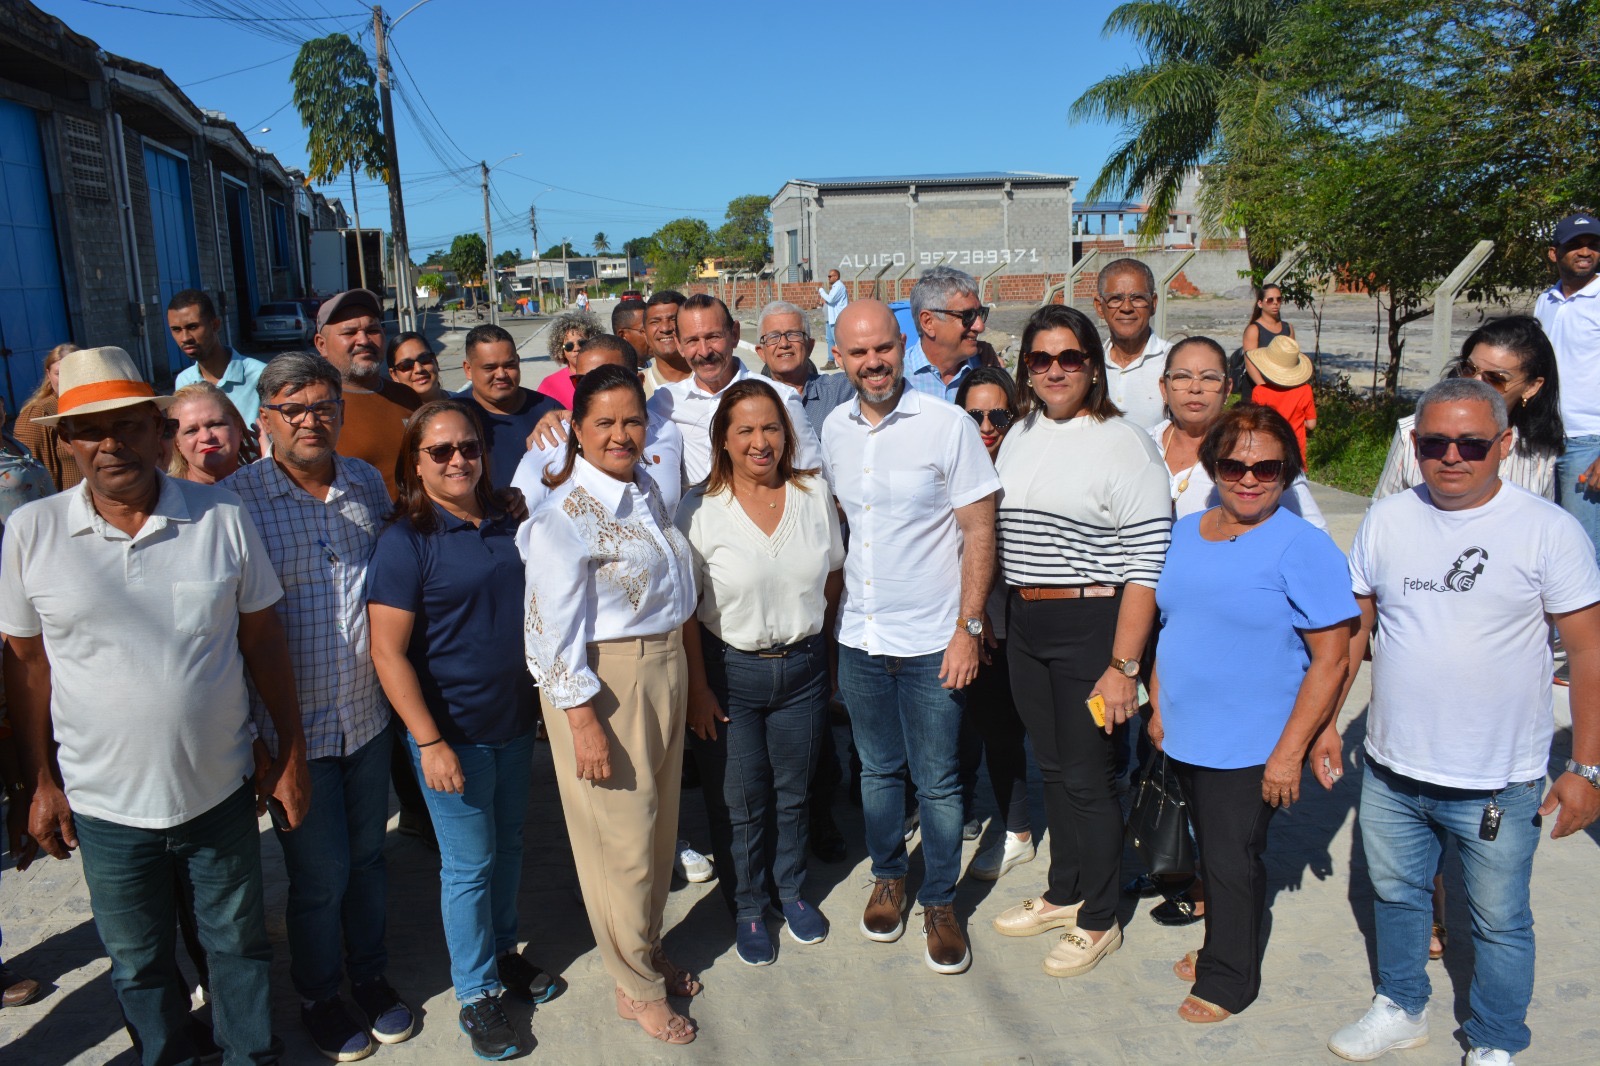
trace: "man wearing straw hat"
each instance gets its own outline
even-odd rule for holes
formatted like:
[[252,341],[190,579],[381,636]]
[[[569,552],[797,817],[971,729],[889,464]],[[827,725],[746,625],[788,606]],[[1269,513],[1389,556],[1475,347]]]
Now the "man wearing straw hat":
[[1291,336],[1276,336],[1266,347],[1246,352],[1246,363],[1257,386],[1252,394],[1252,402],[1271,407],[1283,415],[1295,432],[1304,461],[1307,447],[1307,432],[1316,429],[1316,411],[1311,383],[1315,369]]
[[[61,362],[58,414],[39,421],[59,427],[85,477],[82,486],[16,510],[8,524],[0,567],[0,630],[10,638],[4,654],[8,694],[30,796],[29,843],[62,860],[79,848],[98,931],[112,962],[112,982],[145,1063],[191,1061],[195,1053],[185,1029],[187,998],[174,963],[175,882],[187,881],[209,963],[215,1034],[230,1061],[275,1062],[268,994],[270,949],[265,926],[257,817],[270,802],[276,819],[291,829],[301,822],[309,797],[305,748],[287,644],[274,606],[283,593],[255,527],[235,495],[219,488],[166,477],[159,470],[169,397],[156,397],[120,347],[75,351]],[[263,695],[281,743],[271,765],[253,764],[245,670]]]

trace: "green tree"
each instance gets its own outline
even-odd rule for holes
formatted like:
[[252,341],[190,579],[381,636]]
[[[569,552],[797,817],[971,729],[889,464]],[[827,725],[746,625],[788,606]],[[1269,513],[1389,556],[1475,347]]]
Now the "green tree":
[[605,233],[602,231],[596,233],[592,239],[592,245],[596,255],[604,255],[610,252],[610,242]]
[[756,272],[771,258],[771,223],[767,216],[769,197],[757,194],[738,197],[728,204],[725,223],[715,232],[712,254],[725,260],[725,268],[735,272]]
[[[1137,0],[1119,5],[1107,18],[1103,34],[1129,33],[1138,42],[1145,62],[1099,80],[1073,103],[1068,116],[1074,121],[1108,121],[1121,124],[1121,138],[1085,197],[1089,201],[1117,197],[1142,200],[1149,205],[1138,232],[1152,240],[1165,231],[1185,179],[1192,170],[1211,161],[1225,141],[1233,140],[1237,149],[1261,140],[1260,125],[1274,126],[1279,116],[1258,103],[1263,86],[1257,58],[1272,36],[1291,18],[1299,0]],[[1230,206],[1207,181],[1205,212],[1212,219],[1224,219]],[[1249,250],[1252,264],[1277,258],[1276,249],[1260,249],[1252,239]]]
[[475,233],[466,233],[454,238],[449,252],[445,258],[449,268],[454,271],[463,285],[483,282],[486,270],[486,250],[483,238]]
[[519,249],[509,249],[495,254],[495,264],[497,268],[504,269],[513,267],[523,258]]
[[564,258],[576,258],[582,254],[568,241],[560,244],[553,245],[541,254],[540,258],[548,260],[558,260]]
[[424,289],[434,297],[436,303],[442,299],[445,294],[446,283],[444,277],[437,273],[428,273],[419,276],[416,283],[418,287]]
[[649,238],[649,246],[643,253],[647,263],[657,271],[658,286],[669,288],[684,283],[697,273],[701,264],[713,248],[714,239],[708,224],[701,219],[681,218],[666,223]]

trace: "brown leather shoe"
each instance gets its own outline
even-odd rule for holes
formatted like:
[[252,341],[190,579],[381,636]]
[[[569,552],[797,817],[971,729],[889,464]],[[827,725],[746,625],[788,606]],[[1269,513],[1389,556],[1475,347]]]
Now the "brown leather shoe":
[[0,1004],[4,1007],[18,1007],[34,1001],[42,994],[42,987],[37,980],[20,976],[7,968],[0,968]]
[[906,901],[904,878],[878,878],[875,883],[861,921],[860,930],[868,939],[880,942],[894,942],[902,936],[905,928],[904,917]]
[[951,905],[929,905],[923,911],[926,946],[925,961],[929,968],[940,974],[959,974],[968,969],[971,961],[967,943]]

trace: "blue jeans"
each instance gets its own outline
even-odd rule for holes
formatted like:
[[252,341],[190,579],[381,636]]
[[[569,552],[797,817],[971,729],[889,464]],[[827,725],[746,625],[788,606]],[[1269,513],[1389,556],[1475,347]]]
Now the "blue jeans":
[[81,814],[74,817],[95,923],[112,963],[112,983],[146,1064],[191,1061],[194,1052],[186,1032],[190,997],[180,981],[175,958],[176,880],[181,870],[192,886],[198,933],[209,960],[214,1033],[230,1064],[274,1062],[269,994],[270,947],[265,926],[260,852],[253,788],[243,786],[228,799],[186,823],[162,830],[131,827]]
[[[735,916],[740,923],[760,920],[775,886],[780,903],[799,901],[805,875],[809,825],[808,789],[821,746],[831,685],[822,635],[790,645],[786,656],[762,655],[731,648],[706,631],[702,641],[708,682],[729,720],[722,728],[727,734],[723,788],[731,829],[731,855],[736,876]],[[769,833],[769,822],[775,829],[775,840]]]
[[905,784],[908,775],[916,789],[920,812],[925,878],[917,898],[923,906],[952,904],[960,871],[963,817],[958,768],[958,747],[966,696],[960,690],[944,690],[938,676],[944,653],[902,658],[878,655],[841,645],[839,649],[839,683],[852,721],[855,743],[862,762],[861,789],[867,844],[875,878],[904,878],[909,862],[904,840]]
[[[452,745],[465,780],[464,792],[457,794],[434,791],[422,783],[422,792],[435,826],[440,849],[441,910],[455,994],[464,1003],[503,991],[497,972],[497,955],[517,950],[517,905],[523,850],[523,828],[531,782],[531,758],[535,735],[532,731],[502,743]],[[421,752],[408,733],[405,742],[421,781]]]
[[286,916],[291,982],[302,999],[320,1002],[337,996],[341,982],[341,947],[350,982],[360,983],[382,976],[388,962],[385,944],[386,878],[383,849],[388,811],[388,791],[393,732],[387,726],[375,738],[348,755],[308,760],[312,790],[310,808],[302,824],[290,833],[277,832],[289,880]]
[[1482,841],[1478,831],[1490,792],[1442,788],[1405,777],[1367,759],[1359,813],[1364,849],[1375,894],[1378,991],[1413,1015],[1425,1008],[1431,989],[1425,966],[1431,925],[1433,880],[1444,839],[1453,837],[1462,857],[1475,960],[1469,998],[1472,1014],[1462,1027],[1469,1046],[1499,1049],[1514,1054],[1529,1046],[1530,1033],[1525,1020],[1533,989],[1535,948],[1529,890],[1533,858],[1540,834],[1541,780],[1514,784],[1493,795],[1504,813],[1496,841]]
[[834,351],[835,337],[835,324],[829,321],[825,328],[825,341],[827,349],[825,357],[825,363],[835,363]]
[[1600,486],[1592,484],[1579,485],[1577,480],[1600,455],[1600,436],[1566,437],[1566,451],[1556,462],[1556,497],[1561,506],[1578,520],[1591,540],[1597,547],[1597,559],[1600,559]]

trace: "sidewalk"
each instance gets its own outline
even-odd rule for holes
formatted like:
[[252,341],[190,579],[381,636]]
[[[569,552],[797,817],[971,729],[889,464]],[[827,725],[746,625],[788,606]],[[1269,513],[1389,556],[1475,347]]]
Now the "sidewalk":
[[[939,977],[923,966],[919,921],[895,944],[870,943],[856,930],[869,879],[859,811],[842,798],[836,814],[853,851],[844,864],[813,866],[807,892],[834,924],[827,942],[803,948],[779,933],[777,964],[759,970],[741,965],[731,949],[732,925],[713,884],[678,886],[668,905],[667,949],[678,962],[701,972],[707,991],[690,1008],[703,1034],[689,1047],[667,1049],[614,1015],[611,983],[598,962],[579,900],[547,746],[538,746],[520,907],[529,958],[566,976],[571,988],[530,1019],[539,1044],[532,1061],[604,1064],[814,1062],[863,1063],[1337,1063],[1324,1044],[1331,1031],[1363,1014],[1370,999],[1371,894],[1352,827],[1360,767],[1347,759],[1347,779],[1331,794],[1315,789],[1274,822],[1267,859],[1273,921],[1262,997],[1247,1013],[1217,1026],[1188,1026],[1173,1013],[1187,989],[1171,975],[1171,963],[1200,944],[1200,926],[1167,930],[1148,920],[1149,901],[1126,901],[1124,948],[1087,976],[1060,982],[1039,969],[1053,938],[1011,939],[994,934],[989,923],[1002,909],[1043,889],[1046,854],[992,884],[964,878],[956,904],[972,939],[973,966],[965,976]],[[43,859],[22,875],[7,869],[0,883],[0,918],[7,962],[51,987],[46,997],[28,1007],[0,1010],[0,1062],[25,1066],[133,1062],[92,920],[79,862]],[[1536,857],[1533,897],[1539,936],[1539,974],[1530,1018],[1535,1046],[1517,1058],[1521,1066],[1595,1061],[1600,1039],[1600,987],[1593,975],[1596,831],[1544,844]],[[421,1031],[406,1044],[380,1048],[372,1062],[404,1065],[475,1061],[457,1027],[440,921],[436,854],[393,832],[388,841],[390,979],[421,1012]],[[1450,953],[1428,969],[1435,982],[1431,1044],[1382,1061],[1423,1066],[1461,1062],[1457,1020],[1465,1016],[1471,949],[1458,863],[1451,861]],[[280,850],[262,820],[276,1023],[292,1063],[322,1063],[303,1035],[288,977],[282,918],[286,886]],[[1362,500],[1316,489],[1340,543],[1348,546]],[[703,800],[691,790],[684,802],[687,836],[705,844]],[[1359,712],[1368,692],[1364,672],[1350,703]],[[1034,824],[1043,827],[1042,797],[1034,780]],[[986,783],[979,786],[980,810],[993,814]],[[1347,734],[1347,751],[1359,748],[1360,724]],[[526,1032],[530,1012],[520,1007],[512,1020]],[[1558,690],[1558,715],[1565,723],[1565,692]]]

